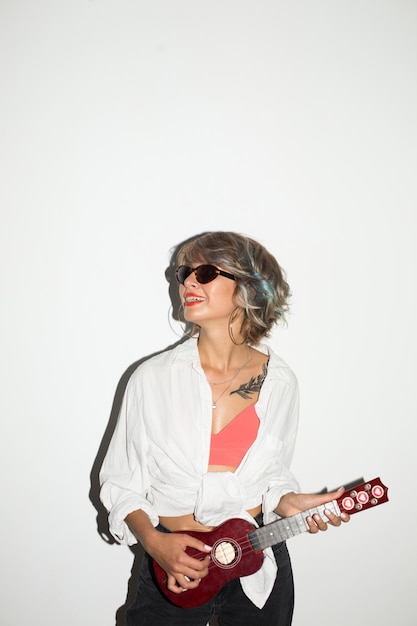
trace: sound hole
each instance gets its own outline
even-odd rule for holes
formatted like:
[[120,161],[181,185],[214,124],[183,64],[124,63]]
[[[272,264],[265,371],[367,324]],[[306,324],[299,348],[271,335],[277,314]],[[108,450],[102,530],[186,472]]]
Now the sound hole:
[[234,567],[241,559],[241,549],[238,543],[236,543],[233,539],[223,538],[216,543],[213,547],[212,554],[213,559],[219,567],[225,569]]

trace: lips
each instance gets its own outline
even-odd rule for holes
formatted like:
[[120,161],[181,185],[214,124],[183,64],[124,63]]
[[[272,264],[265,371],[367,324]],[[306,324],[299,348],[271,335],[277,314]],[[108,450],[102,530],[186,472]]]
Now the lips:
[[205,298],[193,293],[187,293],[184,297],[184,306],[191,306],[196,305],[205,301]]

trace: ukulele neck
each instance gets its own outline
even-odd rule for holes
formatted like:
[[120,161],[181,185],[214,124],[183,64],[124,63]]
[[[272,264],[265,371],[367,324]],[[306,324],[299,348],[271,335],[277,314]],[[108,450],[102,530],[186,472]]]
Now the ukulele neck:
[[340,509],[336,500],[297,514],[287,518],[283,518],[252,531],[248,535],[252,548],[256,551],[260,551],[284,541],[309,530],[306,518],[317,514],[325,521],[329,521],[324,512],[325,510],[329,511],[338,516],[340,515]]

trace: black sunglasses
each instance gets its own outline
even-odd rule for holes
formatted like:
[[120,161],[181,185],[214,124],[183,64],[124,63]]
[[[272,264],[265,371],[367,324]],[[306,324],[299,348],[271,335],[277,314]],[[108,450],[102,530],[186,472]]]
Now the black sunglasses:
[[202,284],[206,284],[212,281],[220,275],[235,281],[235,276],[232,274],[219,269],[211,264],[204,264],[194,268],[184,265],[180,265],[176,270],[176,277],[179,283],[183,285],[186,279],[194,272],[198,283]]

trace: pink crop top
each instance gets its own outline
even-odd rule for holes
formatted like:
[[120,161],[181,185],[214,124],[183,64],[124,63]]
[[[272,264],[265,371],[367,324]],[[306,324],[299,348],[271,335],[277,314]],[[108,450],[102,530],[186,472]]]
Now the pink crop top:
[[211,435],[211,443],[209,461],[209,465],[223,465],[233,467],[237,467],[240,463],[248,450],[255,440],[257,436],[259,425],[259,419],[254,408],[256,404],[252,404],[236,415],[219,433]]

